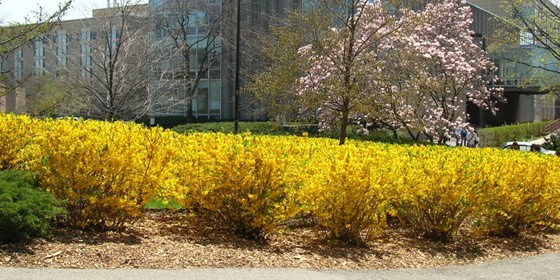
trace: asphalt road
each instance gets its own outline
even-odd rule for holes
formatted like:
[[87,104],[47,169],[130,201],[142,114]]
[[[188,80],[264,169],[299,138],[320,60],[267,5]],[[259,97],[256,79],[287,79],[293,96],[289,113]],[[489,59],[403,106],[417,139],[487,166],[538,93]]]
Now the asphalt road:
[[216,279],[273,280],[296,279],[323,280],[347,280],[370,279],[404,280],[477,279],[505,279],[509,280],[524,279],[541,280],[560,279],[560,252],[532,257],[497,261],[474,265],[464,266],[457,266],[423,269],[377,270],[319,270],[288,268],[211,268],[172,270],[129,269],[99,270],[61,269],[42,268],[36,269],[0,267],[0,279],[5,280],[11,279],[18,280],[36,279],[47,280],[59,280],[63,279],[78,280],[103,279],[111,280],[118,279],[133,279],[144,280],[163,279],[167,280],[190,279],[205,280]]

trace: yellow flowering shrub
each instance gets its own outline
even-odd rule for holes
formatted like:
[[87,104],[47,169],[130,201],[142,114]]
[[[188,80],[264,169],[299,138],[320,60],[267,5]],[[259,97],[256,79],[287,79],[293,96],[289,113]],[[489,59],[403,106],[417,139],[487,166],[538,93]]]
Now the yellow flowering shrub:
[[[386,213],[396,215],[417,233],[433,240],[448,241],[457,235],[461,227],[474,226],[475,232],[498,235],[513,235],[528,227],[557,225],[560,221],[560,157],[494,149],[473,149],[432,146],[406,146],[350,141],[344,146],[338,146],[335,140],[290,136],[259,136],[248,134],[199,133],[182,135],[158,128],[147,128],[131,123],[63,120],[41,120],[20,116],[0,114],[0,169],[17,168],[37,172],[41,184],[57,198],[66,201],[68,222],[81,227],[121,226],[128,218],[140,215],[144,205],[156,195],[165,200],[174,200],[184,207],[219,222],[223,227],[250,238],[261,238],[274,231],[279,225],[301,212],[310,214],[329,231],[332,238],[358,244],[375,236],[386,224]],[[475,222],[466,226],[467,219]]]
[[413,146],[408,149],[407,172],[404,184],[397,189],[399,194],[398,199],[395,203],[399,217],[405,221],[416,233],[432,240],[447,242],[453,238],[465,220],[479,208],[486,182],[483,178],[485,174],[481,168],[484,160],[475,149],[451,149],[446,147],[428,146]]
[[31,131],[34,121],[34,120],[26,116],[16,116],[12,114],[8,114],[0,113],[0,170],[11,169],[15,167],[14,161],[16,158],[19,150],[32,139],[32,135]]
[[172,145],[175,134],[156,128],[148,129],[136,124],[117,122],[79,121],[67,120],[46,120],[30,144],[21,151],[20,158],[23,167],[28,170],[39,173],[39,182],[58,199],[65,201],[68,222],[80,227],[121,227],[127,218],[140,215],[144,205],[153,198],[160,186],[169,176],[168,164],[175,156],[176,150]]
[[167,196],[187,208],[195,208],[219,222],[224,227],[236,233],[249,238],[261,238],[274,230],[277,224],[294,215],[296,211],[294,200],[288,195],[288,191],[299,187],[300,183],[297,167],[298,162],[294,156],[298,153],[295,141],[280,141],[276,138],[246,134],[239,135],[211,134],[196,133],[182,139],[181,154],[173,168],[177,174],[176,181],[167,191]]
[[487,179],[488,183],[485,189],[484,204],[484,209],[477,214],[476,231],[499,236],[515,236],[524,228],[538,226],[547,226],[558,224],[558,219],[560,212],[560,162],[559,157],[515,151],[498,151],[491,149],[487,149],[485,155],[488,160],[485,167],[489,175]]
[[370,145],[364,146],[351,141],[347,145],[339,146],[332,142],[315,155],[309,164],[309,178],[302,187],[300,198],[303,209],[318,218],[318,223],[330,231],[330,238],[358,245],[375,236],[386,225],[386,212],[396,187],[403,183],[402,163],[397,159],[402,158],[395,149],[389,149],[383,145]]

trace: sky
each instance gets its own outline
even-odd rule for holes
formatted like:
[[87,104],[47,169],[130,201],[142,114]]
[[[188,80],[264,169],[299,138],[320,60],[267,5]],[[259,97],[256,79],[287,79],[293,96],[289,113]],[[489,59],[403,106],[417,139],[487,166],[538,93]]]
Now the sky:
[[[26,15],[33,18],[33,12],[39,10],[39,6],[44,7],[44,10],[53,13],[57,10],[60,4],[66,2],[63,0],[0,0],[0,19],[2,19],[2,24],[6,24],[12,22],[16,22],[23,23]],[[73,0],[73,2],[70,9],[62,19],[66,20],[90,17],[92,8],[102,8],[107,7],[107,0]],[[147,3],[149,0],[139,0],[140,3]]]

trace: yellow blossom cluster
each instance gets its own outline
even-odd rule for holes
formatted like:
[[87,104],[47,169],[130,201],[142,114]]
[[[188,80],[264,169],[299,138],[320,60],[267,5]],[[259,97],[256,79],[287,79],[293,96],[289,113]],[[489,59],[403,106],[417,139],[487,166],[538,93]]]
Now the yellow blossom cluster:
[[248,133],[240,135],[213,134],[197,133],[178,139],[179,155],[172,168],[176,175],[174,183],[162,189],[162,196],[177,202],[183,207],[197,209],[212,218],[219,221],[221,225],[235,232],[250,238],[259,238],[273,231],[277,224],[297,214],[295,190],[301,185],[302,177],[300,164],[302,155],[297,137],[280,138],[252,135]]
[[[25,145],[20,146],[14,159],[22,169],[39,173],[39,183],[57,198],[65,202],[68,222],[81,227],[102,227],[106,226],[119,227],[128,218],[140,215],[144,205],[154,197],[162,183],[171,177],[168,167],[170,161],[175,158],[176,149],[168,145],[178,135],[158,128],[147,129],[136,124],[117,122],[112,123],[95,121],[53,120],[48,119],[43,121],[33,121],[34,125],[28,128],[28,134],[17,132],[28,138]],[[2,125],[10,125],[17,122],[6,118],[14,118],[8,115],[2,115]],[[24,120],[28,117],[17,117]]]
[[18,150],[23,147],[26,143],[32,139],[34,120],[26,117],[20,117],[10,114],[2,114],[0,118],[0,170],[10,169],[15,167],[14,160],[16,158]]
[[455,237],[461,228],[470,227],[474,233],[506,235],[516,234],[525,227],[554,225],[558,223],[560,212],[560,157],[494,149],[473,149],[415,145],[411,146],[351,141],[341,147],[331,139],[289,136],[235,135],[219,133],[198,133],[182,135],[157,128],[147,128],[131,123],[63,120],[34,120],[23,116],[0,115],[1,168],[24,168],[38,173],[41,184],[58,198],[66,201],[69,221],[80,226],[119,225],[127,218],[139,215],[146,202],[156,197],[165,201],[173,200],[183,207],[219,222],[223,227],[250,238],[260,238],[274,231],[278,225],[302,214],[312,217],[330,232],[332,238],[357,244],[373,237],[385,228],[387,214],[399,218],[403,224],[426,238],[447,241]]

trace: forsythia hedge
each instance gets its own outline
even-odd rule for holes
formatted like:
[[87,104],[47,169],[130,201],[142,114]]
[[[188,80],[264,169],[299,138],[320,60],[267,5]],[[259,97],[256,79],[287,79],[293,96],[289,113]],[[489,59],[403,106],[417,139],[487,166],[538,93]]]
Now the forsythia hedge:
[[[113,123],[93,121],[75,121],[67,118],[66,120],[56,120],[34,121],[32,137],[20,150],[16,159],[21,168],[40,174],[38,182],[58,199],[65,201],[68,221],[73,224],[82,227],[120,226],[128,218],[139,215],[144,205],[154,197],[162,183],[170,177],[168,163],[175,158],[176,149],[168,145],[176,135],[158,128],[146,129],[139,125],[117,122]],[[10,123],[2,122],[4,126]]]
[[391,203],[398,195],[394,192],[398,186],[403,184],[405,172],[399,160],[398,149],[392,149],[384,145],[368,145],[353,142],[345,146],[332,146],[318,149],[308,164],[308,181],[303,185],[298,197],[302,204],[302,208],[318,218],[319,223],[329,230],[332,238],[356,244],[373,237],[384,227],[386,221],[385,217]]
[[196,208],[221,223],[225,227],[248,238],[259,238],[273,231],[277,224],[293,216],[297,212],[295,191],[299,188],[303,179],[301,175],[298,158],[299,148],[295,141],[286,141],[280,145],[276,138],[246,134],[240,135],[210,134],[197,133],[180,139],[178,160],[172,166],[176,175],[175,182],[162,190],[165,197],[175,200],[185,208]]
[[38,173],[41,185],[66,204],[67,222],[79,226],[120,226],[129,218],[140,215],[143,206],[153,198],[176,201],[183,207],[216,221],[225,228],[250,238],[261,238],[274,231],[278,225],[286,222],[302,213],[309,215],[330,232],[331,238],[357,244],[373,237],[385,227],[387,214],[403,220],[402,225],[427,238],[444,241],[452,240],[464,228],[470,227],[475,234],[514,235],[527,227],[554,226],[560,221],[560,158],[524,152],[483,149],[452,148],[437,146],[411,146],[349,141],[345,146],[338,146],[336,140],[289,136],[259,136],[248,134],[236,135],[217,133],[200,133],[181,135],[158,128],[147,128],[131,123],[63,120],[38,120],[22,116],[0,115],[0,167],[4,169],[16,167]]

